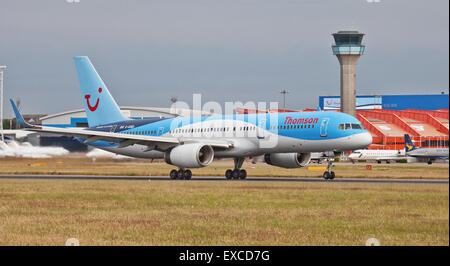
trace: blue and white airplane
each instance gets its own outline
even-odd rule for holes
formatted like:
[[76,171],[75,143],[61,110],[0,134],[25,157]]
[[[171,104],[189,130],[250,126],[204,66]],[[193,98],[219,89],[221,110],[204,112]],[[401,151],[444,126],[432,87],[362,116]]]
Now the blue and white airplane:
[[[364,148],[372,143],[371,135],[356,118],[343,113],[333,112],[304,112],[224,115],[218,116],[202,116],[133,120],[124,116],[104,83],[87,56],[79,56],[74,59],[87,117],[89,128],[61,128],[29,125],[22,118],[12,100],[11,102],[18,121],[29,130],[71,136],[91,146],[119,154],[141,158],[163,158],[166,162],[179,168],[170,172],[171,179],[190,179],[193,173],[187,168],[198,168],[210,165],[214,158],[234,158],[234,169],[227,170],[225,174],[227,179],[245,179],[248,173],[241,168],[245,157],[264,156],[265,162],[271,165],[286,168],[305,167],[310,161],[312,152],[337,151],[347,151]],[[322,175],[327,179],[332,179],[335,175],[329,162],[328,170]]]
[[449,157],[449,149],[447,148],[424,148],[415,146],[410,137],[408,134],[404,134],[405,140],[405,152],[407,156],[416,157],[416,158],[426,160],[429,165],[431,165],[432,164],[434,160],[441,159],[448,159]]

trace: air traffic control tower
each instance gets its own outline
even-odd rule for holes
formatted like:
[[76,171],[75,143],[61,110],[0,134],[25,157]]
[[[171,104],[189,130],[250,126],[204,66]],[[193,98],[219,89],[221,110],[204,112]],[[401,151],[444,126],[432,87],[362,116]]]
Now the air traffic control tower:
[[332,34],[336,43],[332,47],[333,54],[336,55],[340,63],[340,87],[341,93],[340,108],[341,112],[356,116],[356,67],[358,60],[365,50],[365,46],[361,44],[364,34],[357,31],[339,31],[339,32]]

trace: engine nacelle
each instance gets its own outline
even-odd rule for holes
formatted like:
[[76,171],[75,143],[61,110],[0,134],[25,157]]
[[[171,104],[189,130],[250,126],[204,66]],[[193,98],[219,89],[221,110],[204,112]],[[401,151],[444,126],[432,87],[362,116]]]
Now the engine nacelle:
[[214,151],[211,146],[199,143],[191,143],[177,146],[171,150],[166,152],[164,158],[166,163],[177,166],[181,168],[199,168],[207,166],[213,161],[214,155]]
[[288,168],[295,168],[304,167],[309,164],[309,163],[311,159],[311,153],[275,153],[271,154],[265,154],[264,159],[267,164],[279,167]]

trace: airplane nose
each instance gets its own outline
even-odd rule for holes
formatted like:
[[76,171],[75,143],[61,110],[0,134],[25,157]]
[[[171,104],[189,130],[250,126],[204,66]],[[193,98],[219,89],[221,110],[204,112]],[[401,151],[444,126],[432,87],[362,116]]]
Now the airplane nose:
[[367,131],[364,132],[355,134],[354,134],[347,137],[345,142],[343,142],[341,147],[335,149],[338,151],[348,151],[352,150],[365,149],[370,145],[372,144],[372,135]]
[[372,144],[373,140],[372,136],[369,132],[365,132],[363,135],[362,140],[366,146],[368,146]]
[[363,133],[357,134],[353,136],[353,140],[352,141],[355,147],[357,147],[353,149],[361,149],[366,148],[370,145],[372,144],[373,138],[372,140],[372,136],[369,132],[365,132]]
[[365,148],[371,144],[372,144],[372,136],[369,132],[366,132],[362,133],[359,137],[359,141],[362,147],[363,145],[364,147]]

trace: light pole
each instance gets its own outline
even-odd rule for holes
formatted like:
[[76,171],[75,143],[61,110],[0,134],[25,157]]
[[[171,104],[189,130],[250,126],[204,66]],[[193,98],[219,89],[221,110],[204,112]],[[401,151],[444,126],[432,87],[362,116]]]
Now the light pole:
[[6,68],[6,66],[0,66],[0,124],[1,136],[1,140],[4,141],[3,123],[3,75],[4,71]]
[[283,94],[283,110],[285,110],[286,106],[286,94],[290,93],[290,91],[288,90],[281,90],[280,93]]

